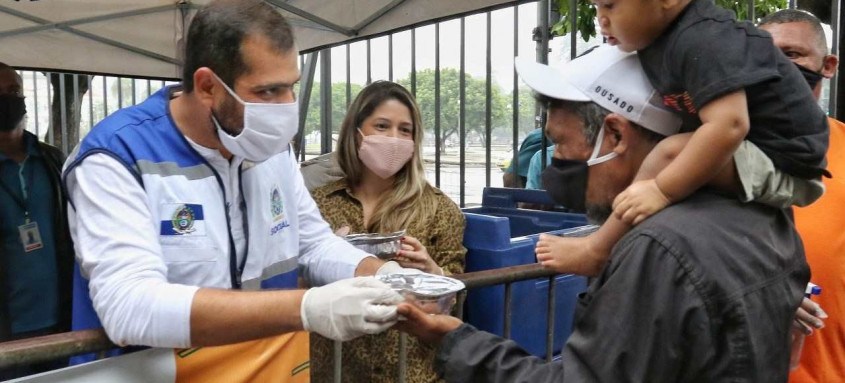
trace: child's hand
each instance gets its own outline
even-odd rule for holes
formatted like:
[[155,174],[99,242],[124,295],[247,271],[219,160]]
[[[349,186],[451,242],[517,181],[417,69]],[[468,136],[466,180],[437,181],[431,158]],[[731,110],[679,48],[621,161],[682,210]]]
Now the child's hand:
[[668,198],[659,188],[655,180],[647,180],[634,182],[614,199],[613,206],[614,215],[622,221],[630,225],[636,225],[652,215],[668,206],[671,202]]

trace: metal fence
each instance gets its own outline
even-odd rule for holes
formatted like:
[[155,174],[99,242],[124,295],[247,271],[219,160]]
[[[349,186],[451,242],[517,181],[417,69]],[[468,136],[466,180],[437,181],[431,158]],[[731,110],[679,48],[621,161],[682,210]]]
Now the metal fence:
[[[301,118],[300,159],[305,159],[334,150],[336,136],[347,106],[363,86],[375,80],[392,80],[403,84],[416,95],[427,119],[425,125],[424,157],[430,182],[441,189],[462,207],[480,203],[482,189],[486,186],[502,186],[503,169],[510,162],[518,168],[518,147],[523,137],[543,122],[537,120],[535,103],[530,93],[519,81],[513,69],[513,56],[534,56],[539,52],[548,53],[547,31],[549,23],[548,0],[538,2],[492,10],[484,13],[457,18],[304,54],[301,58],[302,82],[299,89],[303,112]],[[29,114],[28,130],[67,153],[98,122],[118,109],[139,103],[164,86],[176,83],[175,79],[150,79],[78,74],[21,71]],[[589,45],[581,40],[571,48],[568,40],[556,38],[551,49],[556,60],[570,56],[568,51],[584,51]]]
[[[428,179],[462,206],[479,203],[483,186],[501,186],[502,166],[509,160],[515,169],[519,166],[518,147],[525,133],[543,124],[543,115],[530,98],[520,93],[520,84],[513,70],[513,56],[533,55],[541,62],[566,60],[599,41],[584,42],[577,33],[548,42],[549,1],[543,0],[536,3],[489,11],[478,15],[466,16],[305,54],[300,58],[303,75],[299,98],[304,102],[300,138],[300,159],[331,151],[345,108],[362,86],[380,78],[404,83],[430,111],[432,122],[424,127],[429,138],[423,157],[428,164]],[[97,122],[118,109],[141,102],[154,92],[175,81],[164,79],[145,79],[22,71],[29,115],[27,129],[67,153]],[[101,331],[91,330],[24,340],[0,344],[0,367],[107,349],[113,346]],[[548,276],[552,273],[536,265],[458,275],[471,288],[505,283],[505,336],[510,333],[510,282]],[[839,1],[833,1],[832,52],[838,53]],[[473,84],[482,84],[483,106],[472,110],[470,90]],[[457,93],[446,92],[445,84],[450,70],[457,73]],[[829,110],[836,110],[836,79],[828,86]],[[499,107],[493,103],[497,92],[504,93],[506,112],[504,118],[497,113]],[[545,335],[550,352],[554,333],[550,327]],[[748,0],[749,15],[754,18],[754,1]],[[550,294],[554,295],[554,278],[550,278]],[[456,105],[454,117],[445,112]],[[79,124],[78,134],[67,128]],[[577,1],[569,0],[573,14]],[[432,94],[423,101],[423,90]],[[795,8],[795,0],[789,0],[789,7]],[[337,83],[343,92],[333,92]]]
[[[116,347],[107,337],[102,329],[71,332],[0,343],[0,369],[10,367],[65,358],[86,353],[101,353]],[[510,338],[511,329],[512,301],[511,287],[513,283],[540,278],[548,278],[548,299],[547,328],[544,334],[537,334],[545,337],[547,344],[546,350],[547,360],[551,360],[553,356],[554,325],[556,273],[537,264],[531,264],[462,274],[454,276],[465,283],[467,290],[500,285],[504,285],[505,292],[504,297],[505,311],[499,314],[504,316],[504,337]],[[400,362],[397,368],[397,382],[405,382],[406,375],[405,363],[407,354],[403,346],[399,350]],[[341,378],[341,347],[336,345],[334,359],[334,381],[339,382]],[[458,294],[455,316],[463,318],[463,307],[466,295],[466,290]]]
[[107,76],[31,71],[19,71],[23,81],[27,112],[27,130],[35,134],[44,141],[60,148],[64,153],[68,153],[93,126],[108,115],[122,108],[140,103],[153,93],[166,85],[176,83],[172,81]]
[[[488,186],[502,186],[503,171],[508,164],[519,168],[518,148],[522,139],[529,131],[544,125],[544,113],[518,79],[513,68],[513,56],[535,57],[540,62],[559,62],[568,60],[601,41],[595,38],[586,43],[577,32],[549,40],[549,23],[559,17],[550,7],[549,0],[498,9],[401,31],[303,54],[300,61],[303,74],[299,97],[303,104],[298,145],[301,160],[332,151],[347,106],[362,87],[376,80],[390,80],[404,84],[416,95],[423,112],[426,137],[423,154],[430,182],[441,189],[462,207],[480,203],[482,188]],[[27,128],[49,143],[57,145],[66,153],[99,121],[120,108],[139,103],[162,87],[176,81],[22,71],[30,120]],[[836,109],[836,79],[827,83],[823,101],[831,112]],[[838,52],[838,16],[832,19],[832,52]],[[754,0],[747,0],[749,17],[754,18]],[[838,14],[839,1],[832,1],[833,13]],[[576,9],[576,0],[569,0],[570,13]],[[80,129],[68,129],[78,124]]]

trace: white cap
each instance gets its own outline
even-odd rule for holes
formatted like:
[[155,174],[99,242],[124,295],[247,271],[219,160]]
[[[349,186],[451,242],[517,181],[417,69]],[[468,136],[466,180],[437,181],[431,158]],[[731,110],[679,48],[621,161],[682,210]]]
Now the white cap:
[[554,99],[583,102],[592,101],[610,111],[619,114],[645,128],[666,136],[678,133],[682,122],[680,117],[662,106],[662,99],[648,80],[635,53],[627,53],[607,44],[598,47],[592,51],[569,62],[558,68],[553,67],[520,57],[515,58],[516,71],[525,83],[536,92]]

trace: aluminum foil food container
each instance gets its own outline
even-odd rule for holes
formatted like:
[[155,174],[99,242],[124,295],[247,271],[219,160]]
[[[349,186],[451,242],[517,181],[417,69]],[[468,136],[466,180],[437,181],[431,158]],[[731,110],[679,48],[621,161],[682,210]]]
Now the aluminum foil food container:
[[405,297],[405,301],[415,304],[428,314],[445,314],[449,313],[456,301],[456,294],[465,288],[464,283],[454,278],[425,273],[418,273],[414,274],[392,274],[375,276]]
[[401,240],[405,233],[405,230],[395,232],[386,234],[375,233],[353,234],[345,236],[345,239],[351,244],[357,248],[374,255],[381,259],[393,259],[401,249]]

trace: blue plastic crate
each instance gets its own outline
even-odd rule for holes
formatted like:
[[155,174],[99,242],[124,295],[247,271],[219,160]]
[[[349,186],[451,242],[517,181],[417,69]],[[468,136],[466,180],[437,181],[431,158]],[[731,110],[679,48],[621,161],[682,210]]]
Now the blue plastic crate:
[[[587,224],[585,215],[578,214],[521,209],[517,208],[517,202],[526,202],[553,205],[544,191],[519,189],[485,188],[481,207],[463,209],[467,224],[463,243],[467,249],[466,272],[486,270],[518,265],[537,263],[534,249],[540,233],[564,234]],[[511,338],[532,354],[545,358],[548,303],[548,279],[536,279],[512,284]],[[465,320],[477,328],[503,336],[504,322],[504,286],[469,290],[465,308]],[[556,276],[553,354],[558,354],[571,331],[574,311],[578,294],[586,289],[586,278],[573,275]]]

